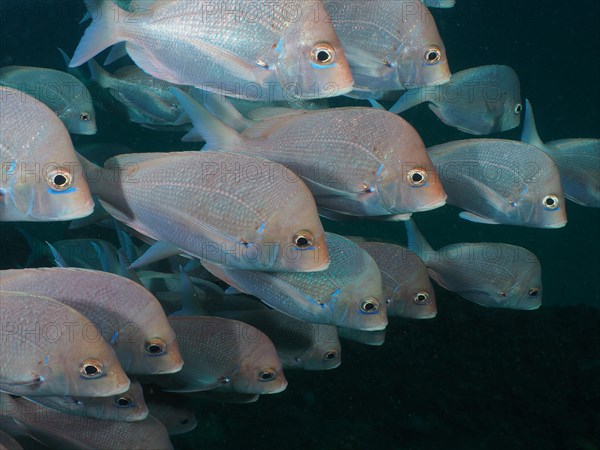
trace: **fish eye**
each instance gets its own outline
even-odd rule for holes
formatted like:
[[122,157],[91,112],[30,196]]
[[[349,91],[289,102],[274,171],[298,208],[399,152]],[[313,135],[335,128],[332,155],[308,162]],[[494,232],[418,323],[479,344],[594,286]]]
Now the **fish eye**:
[[152,356],[156,356],[160,355],[164,353],[166,349],[166,345],[161,339],[155,338],[147,341],[144,347],[146,352]]
[[318,65],[328,65],[333,63],[335,58],[335,50],[330,44],[326,43],[319,43],[312,48],[311,55],[312,62]]
[[411,185],[416,187],[423,186],[427,181],[427,173],[425,170],[418,168],[420,169],[414,169],[409,171],[407,175],[408,180]]
[[299,232],[298,232],[294,235],[293,240],[295,246],[301,249],[307,248],[313,245],[313,237],[311,233],[307,231],[301,231]]
[[376,312],[379,308],[379,303],[375,298],[371,297],[367,299],[362,301],[360,305],[360,310],[363,312],[367,313],[371,313]]
[[88,112],[81,112],[80,115],[80,120],[84,122],[91,120],[91,114]]
[[537,288],[533,288],[529,290],[528,295],[530,297],[537,297],[539,294],[540,290]]
[[59,169],[51,172],[48,175],[47,181],[50,188],[55,191],[62,191],[66,190],[71,186],[72,180],[70,173],[64,169]]
[[415,304],[422,305],[428,303],[429,295],[430,294],[426,291],[419,291],[414,297],[413,301]]
[[329,350],[331,351],[327,351],[324,355],[324,359],[327,360],[333,360],[338,358],[339,352],[336,350]]
[[514,109],[514,113],[516,114],[520,114],[522,110],[522,105],[519,103],[515,105]]
[[81,363],[80,368],[80,374],[85,378],[94,379],[92,378],[97,378],[103,375],[103,366],[98,360],[94,359],[86,359]]
[[264,382],[272,381],[273,380],[277,377],[277,372],[274,370],[276,369],[268,368],[259,372],[258,377],[259,381]]
[[123,395],[115,397],[114,402],[115,406],[116,406],[120,408],[124,408],[133,406],[133,400],[130,396]]
[[552,194],[545,196],[542,201],[543,203],[544,208],[548,210],[554,210],[558,208],[559,206],[559,200],[557,196]]
[[440,61],[441,57],[441,52],[440,48],[434,45],[432,45],[432,46],[428,48],[424,54],[424,60],[426,64],[434,64]]

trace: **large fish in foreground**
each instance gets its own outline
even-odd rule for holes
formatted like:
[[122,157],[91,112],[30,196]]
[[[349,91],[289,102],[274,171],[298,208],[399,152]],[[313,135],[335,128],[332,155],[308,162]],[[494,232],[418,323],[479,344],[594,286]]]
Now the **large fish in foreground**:
[[435,166],[440,179],[448,196],[447,203],[466,210],[459,214],[461,218],[475,222],[490,224],[506,224],[542,228],[557,228],[565,226],[567,219],[563,194],[558,169],[553,161],[537,147],[517,141],[494,139],[470,139],[444,143],[428,148],[428,153]]
[[408,247],[420,257],[428,267],[431,278],[442,287],[458,294],[466,299],[483,306],[489,307],[528,310],[538,309],[542,303],[542,290],[541,267],[538,258],[531,252],[521,247],[500,243],[466,243],[452,244],[435,251],[424,238],[413,221],[405,222],[408,238]]
[[194,124],[194,129],[183,138],[188,141],[205,140],[204,150],[226,150],[268,159],[285,165],[304,181],[311,190],[319,209],[352,216],[396,216],[433,209],[444,205],[446,197],[419,134],[409,123],[391,113],[370,108],[340,108],[312,111],[278,108],[257,110],[253,113],[264,118],[240,133],[216,118],[204,107],[181,91],[173,90]]
[[93,210],[93,201],[76,155],[68,132],[56,113],[36,99],[18,90],[0,86],[0,221],[58,221],[74,219],[90,215]]
[[38,395],[55,396],[59,395],[108,396],[125,392],[129,388],[130,382],[121,367],[113,350],[102,338],[100,332],[90,320],[72,308],[52,298],[17,292],[0,291],[0,317],[2,336],[0,343],[0,353],[2,357],[0,368],[0,391],[8,392],[15,395]]
[[104,170],[84,160],[88,180],[93,192],[98,195],[102,204],[111,215],[140,233],[170,247],[170,255],[183,252],[202,259],[242,269],[281,271],[311,271],[327,269],[329,261],[323,230],[311,192],[291,171],[274,162],[239,154],[206,151],[199,152],[152,153],[120,155],[107,161]]
[[526,110],[521,140],[537,147],[546,153],[558,165],[564,196],[570,200],[583,206],[600,208],[600,139],[578,138],[564,139],[543,143],[538,134],[535,123],[532,108],[528,100],[526,100]]
[[71,68],[79,66],[109,46],[125,41],[128,54],[141,69],[154,77],[179,85],[191,85],[207,91],[223,93],[229,96],[261,101],[289,99],[309,99],[341,95],[352,90],[353,79],[343,49],[321,0],[311,2],[279,0],[246,3],[232,0],[212,3],[193,0],[157,1],[134,12],[135,20],[126,20],[133,14],[118,7],[108,0],[85,0],[92,21],[82,38],[70,63]]

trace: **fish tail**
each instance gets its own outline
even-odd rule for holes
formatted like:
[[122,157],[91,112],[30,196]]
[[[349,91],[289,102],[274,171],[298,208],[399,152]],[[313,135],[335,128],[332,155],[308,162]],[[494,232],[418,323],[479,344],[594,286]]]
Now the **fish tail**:
[[417,255],[427,264],[430,259],[435,255],[435,252],[418,229],[415,223],[412,219],[410,219],[404,222],[407,232],[408,248]]
[[91,80],[99,84],[101,87],[106,88],[110,85],[111,74],[103,68],[93,59],[88,61],[89,72],[90,71]]
[[415,89],[410,89],[405,92],[388,111],[395,114],[398,114],[407,110],[424,102],[423,92],[421,88]]
[[78,67],[108,47],[124,40],[120,35],[120,25],[128,13],[109,0],[84,0],[92,21],[86,30],[70,62],[69,67]]
[[541,149],[545,149],[544,144],[538,134],[535,122],[533,111],[530,103],[528,99],[525,99],[526,106],[522,132],[521,137],[521,141],[535,146]]

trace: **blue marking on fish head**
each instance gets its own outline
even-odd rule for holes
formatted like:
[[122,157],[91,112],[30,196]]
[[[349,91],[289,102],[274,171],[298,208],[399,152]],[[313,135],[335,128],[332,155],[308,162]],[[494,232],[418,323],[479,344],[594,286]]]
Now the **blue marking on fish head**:
[[328,69],[332,68],[337,66],[337,63],[333,63],[325,65],[317,65],[316,63],[312,62],[310,63],[312,67],[319,70]]
[[381,163],[375,175],[377,178],[380,175],[384,167],[384,165],[385,164]]
[[44,359],[44,364],[47,365],[49,364],[49,355],[46,355]]
[[63,191],[57,191],[53,190],[49,187],[48,186],[47,190],[50,194],[54,195],[58,195],[63,194],[72,193],[77,191],[77,188],[73,187],[70,188]]
[[257,233],[262,234],[263,234],[266,227],[266,222],[263,222],[257,230]]
[[275,49],[275,52],[280,53],[282,51],[283,47],[283,39],[280,39]]
[[9,175],[14,174],[14,173],[16,170],[17,163],[16,161],[12,161],[9,165],[7,169],[6,174]]
[[119,336],[119,332],[120,331],[116,330],[115,331],[111,337],[109,343],[114,345],[117,341]]

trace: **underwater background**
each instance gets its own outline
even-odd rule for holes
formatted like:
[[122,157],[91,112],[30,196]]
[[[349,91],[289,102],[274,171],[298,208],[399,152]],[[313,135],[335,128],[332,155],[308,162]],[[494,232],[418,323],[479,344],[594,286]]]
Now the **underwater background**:
[[[197,401],[198,428],[189,433],[171,438],[176,448],[210,449],[476,449],[600,449],[600,210],[567,202],[568,225],[560,229],[540,229],[471,223],[458,218],[458,209],[450,206],[415,215],[415,221],[434,249],[456,242],[504,242],[524,247],[535,253],[543,265],[544,305],[536,311],[495,310],[478,306],[436,286],[438,316],[431,320],[391,319],[383,347],[371,347],[344,340],[341,367],[327,372],[285,371],[290,386],[282,394],[261,396],[259,402],[242,406]],[[487,64],[504,64],[513,67],[520,77],[522,97],[530,100],[535,108],[537,129],[544,142],[563,138],[600,137],[600,54],[600,2],[592,0],[573,2],[565,0],[459,0],[453,9],[431,9],[447,50],[451,72]],[[72,54],[86,25],[78,25],[85,12],[83,2],[67,0],[0,0],[0,66],[19,65],[65,69],[57,46]],[[77,230],[67,230],[68,223],[4,224],[0,224],[0,269],[23,267],[31,251],[17,227],[44,241],[82,237],[117,241],[113,231],[93,226]],[[98,135],[73,137],[75,145],[96,142],[118,142],[138,151],[171,151],[198,147],[180,142],[181,133],[160,133],[127,122],[124,117],[98,109]],[[472,137],[442,124],[423,104],[401,115],[418,130],[427,146]],[[322,220],[327,231],[406,244],[405,231],[402,223],[339,223]],[[489,137],[520,139],[519,128]],[[343,104],[368,105],[355,100],[342,100]]]

